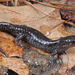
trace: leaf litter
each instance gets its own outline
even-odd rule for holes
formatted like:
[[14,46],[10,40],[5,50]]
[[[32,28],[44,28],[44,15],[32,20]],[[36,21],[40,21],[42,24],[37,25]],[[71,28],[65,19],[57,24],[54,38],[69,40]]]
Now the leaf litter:
[[[50,33],[46,36],[49,38],[53,39],[57,39],[61,37],[64,37],[70,35],[74,35],[66,31],[67,30],[62,27],[63,26],[58,26],[57,28],[50,30],[51,27],[56,26],[54,25],[61,23],[57,20],[55,20],[46,16],[40,12],[39,12],[30,6],[29,5],[14,7],[9,7],[2,5],[0,5],[0,18],[1,16],[0,20],[1,22],[5,21],[3,22],[9,22],[15,24],[24,24],[31,27],[36,29],[40,31],[45,35],[48,31]],[[17,56],[22,57],[22,48],[18,46],[17,47],[14,41],[13,43],[14,39],[12,36],[11,36],[5,33],[1,32],[0,33],[0,47],[9,57],[12,56]],[[2,59],[0,59],[2,62],[0,64],[5,66],[8,67],[16,72],[20,75],[27,75],[29,74],[29,70],[28,68],[23,61],[18,59],[19,58],[5,58],[1,56],[0,58]],[[66,71],[71,69],[71,68],[75,66],[74,59],[75,61],[74,54],[74,50],[75,48],[70,48],[70,49],[66,51],[66,55],[62,54],[64,55],[61,55],[62,62],[63,62],[61,67],[58,73],[60,73],[62,75],[62,71],[64,74],[65,75],[68,73]],[[49,12],[51,16],[55,16],[55,18],[60,18],[59,15],[60,17],[59,12],[59,10],[54,8],[49,7],[38,4],[34,4],[35,6],[40,8],[42,10],[48,13],[49,15]],[[51,55],[47,53],[45,53],[42,51],[38,49],[34,49],[37,50],[40,54],[47,55]],[[65,3],[65,0],[64,1],[62,0],[58,2],[60,2],[62,1],[62,3]],[[65,57],[68,60],[66,61],[65,62]],[[29,49],[33,48],[31,47],[31,45]],[[34,50],[34,54],[36,53]],[[31,52],[30,50],[29,53]],[[63,29],[65,30],[62,30]],[[35,57],[36,59],[36,56]],[[24,60],[25,62],[25,59]],[[23,65],[25,66],[22,66]]]

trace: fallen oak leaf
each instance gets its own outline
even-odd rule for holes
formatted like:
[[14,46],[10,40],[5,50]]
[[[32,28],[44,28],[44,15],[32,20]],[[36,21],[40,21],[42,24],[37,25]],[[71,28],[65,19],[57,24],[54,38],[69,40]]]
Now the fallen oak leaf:
[[0,66],[0,75],[19,75],[17,73],[12,70],[8,69],[9,68],[1,65]]
[[3,32],[0,31],[0,37],[12,39],[10,40],[14,41],[14,37],[11,35],[7,33]]
[[29,69],[27,65],[21,60],[17,58],[6,58],[1,55],[0,56],[0,65],[7,67],[9,68],[7,69],[10,69],[19,74],[20,75],[29,75]]
[[63,62],[61,67],[59,71],[57,72],[61,75],[67,75],[66,72],[68,68],[68,59],[67,55],[63,54],[64,55],[61,55],[62,62]]
[[3,56],[8,57],[7,54],[0,49],[0,52]]
[[69,72],[71,68],[75,66],[75,47],[71,48],[66,51],[66,53],[68,56],[66,59],[66,55],[61,55],[61,58],[63,62],[62,66],[59,71],[58,73],[60,73],[62,75],[62,74],[67,75]]
[[28,67],[23,61],[16,58],[5,58],[1,56],[0,57],[0,62],[1,60],[0,65],[2,65],[9,68],[10,69],[14,71],[20,75],[29,75],[29,68]]
[[29,69],[27,65],[22,61],[16,58],[3,58],[4,62],[5,60],[5,65],[3,66],[10,67],[8,68],[14,71],[20,75],[28,75],[29,73]]
[[75,34],[68,33],[65,28],[64,26],[60,26],[60,28],[59,26],[57,30],[62,34],[65,36],[70,36]]
[[70,51],[70,49],[67,51],[66,52],[69,58],[68,67],[68,69],[71,69],[74,65],[75,67],[75,47],[73,47]]
[[[14,37],[4,32],[0,32],[0,37],[3,38],[9,39],[8,38],[12,40],[10,41],[14,41]],[[31,46],[28,44],[25,45],[29,46],[35,50],[37,50],[40,54],[49,55],[51,54],[46,52],[45,52],[41,50]],[[4,49],[4,51],[5,51],[5,50]],[[9,55],[8,54],[8,56],[9,56]],[[14,56],[15,56],[15,55],[14,54]]]
[[0,0],[0,2],[6,2],[11,0]]
[[0,37],[0,49],[4,50],[2,51],[4,52],[8,55],[6,56],[15,56],[22,57],[23,53],[23,51],[21,47],[17,46],[16,45],[13,41],[7,38]]
[[1,61],[3,61],[2,57],[3,57],[0,53],[0,65],[4,64],[6,63]]
[[40,32],[44,34],[45,35],[50,29],[51,28],[46,25],[41,25],[40,28]]

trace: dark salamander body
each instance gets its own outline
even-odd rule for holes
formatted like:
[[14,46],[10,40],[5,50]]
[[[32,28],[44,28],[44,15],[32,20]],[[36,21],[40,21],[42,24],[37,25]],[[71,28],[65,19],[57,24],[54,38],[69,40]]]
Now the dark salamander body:
[[55,54],[59,54],[65,52],[65,50],[66,50],[71,47],[74,46],[75,46],[75,36],[71,36],[63,37],[59,39],[55,40],[52,40],[43,35],[42,33],[37,30],[32,28],[25,25],[14,25],[10,23],[4,22],[0,22],[0,31],[2,31],[10,34],[16,37],[15,40],[16,44],[20,46],[22,45],[18,43],[20,42],[18,41],[22,40],[37,48],[38,48],[46,52],[51,53],[49,61],[49,63],[51,63],[52,65],[53,61],[53,57]]

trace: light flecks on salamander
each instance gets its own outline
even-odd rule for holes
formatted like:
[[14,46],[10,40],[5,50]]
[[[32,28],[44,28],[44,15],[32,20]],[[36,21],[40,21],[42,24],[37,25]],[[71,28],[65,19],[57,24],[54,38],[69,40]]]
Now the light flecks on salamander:
[[49,63],[52,64],[53,64],[53,56],[57,54],[63,53],[64,52],[69,48],[75,46],[75,36],[71,36],[63,37],[59,39],[55,40],[52,40],[48,38],[40,32],[37,30],[33,28],[29,27],[25,25],[15,25],[10,23],[4,22],[0,22],[0,31],[2,31],[10,34],[14,36],[15,36],[15,41],[17,45],[22,46],[19,42],[20,42],[20,40],[24,41],[37,48],[49,53],[51,53],[50,57],[49,58]]

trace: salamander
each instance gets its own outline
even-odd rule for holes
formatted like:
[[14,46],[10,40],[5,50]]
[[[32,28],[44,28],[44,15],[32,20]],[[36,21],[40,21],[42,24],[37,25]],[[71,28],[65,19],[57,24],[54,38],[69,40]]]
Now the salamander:
[[[75,10],[74,12],[66,10],[60,10],[60,13],[61,19],[70,21],[71,22],[75,23]],[[66,27],[72,27],[72,25],[70,24],[64,23],[62,24]],[[74,25],[73,27],[75,27]]]
[[59,55],[59,54],[64,52],[69,48],[73,46],[75,46],[75,36],[73,35],[74,36],[61,37],[60,39],[54,40],[48,38],[39,31],[33,28],[29,27],[25,25],[19,25],[13,24],[6,22],[0,22],[0,31],[5,32],[14,36],[15,38],[16,45],[18,45],[22,47],[21,43],[20,45],[20,40],[21,40],[28,43],[33,46],[46,52],[51,53],[51,55],[49,57],[49,64],[52,65],[53,63],[53,56],[57,54]]

